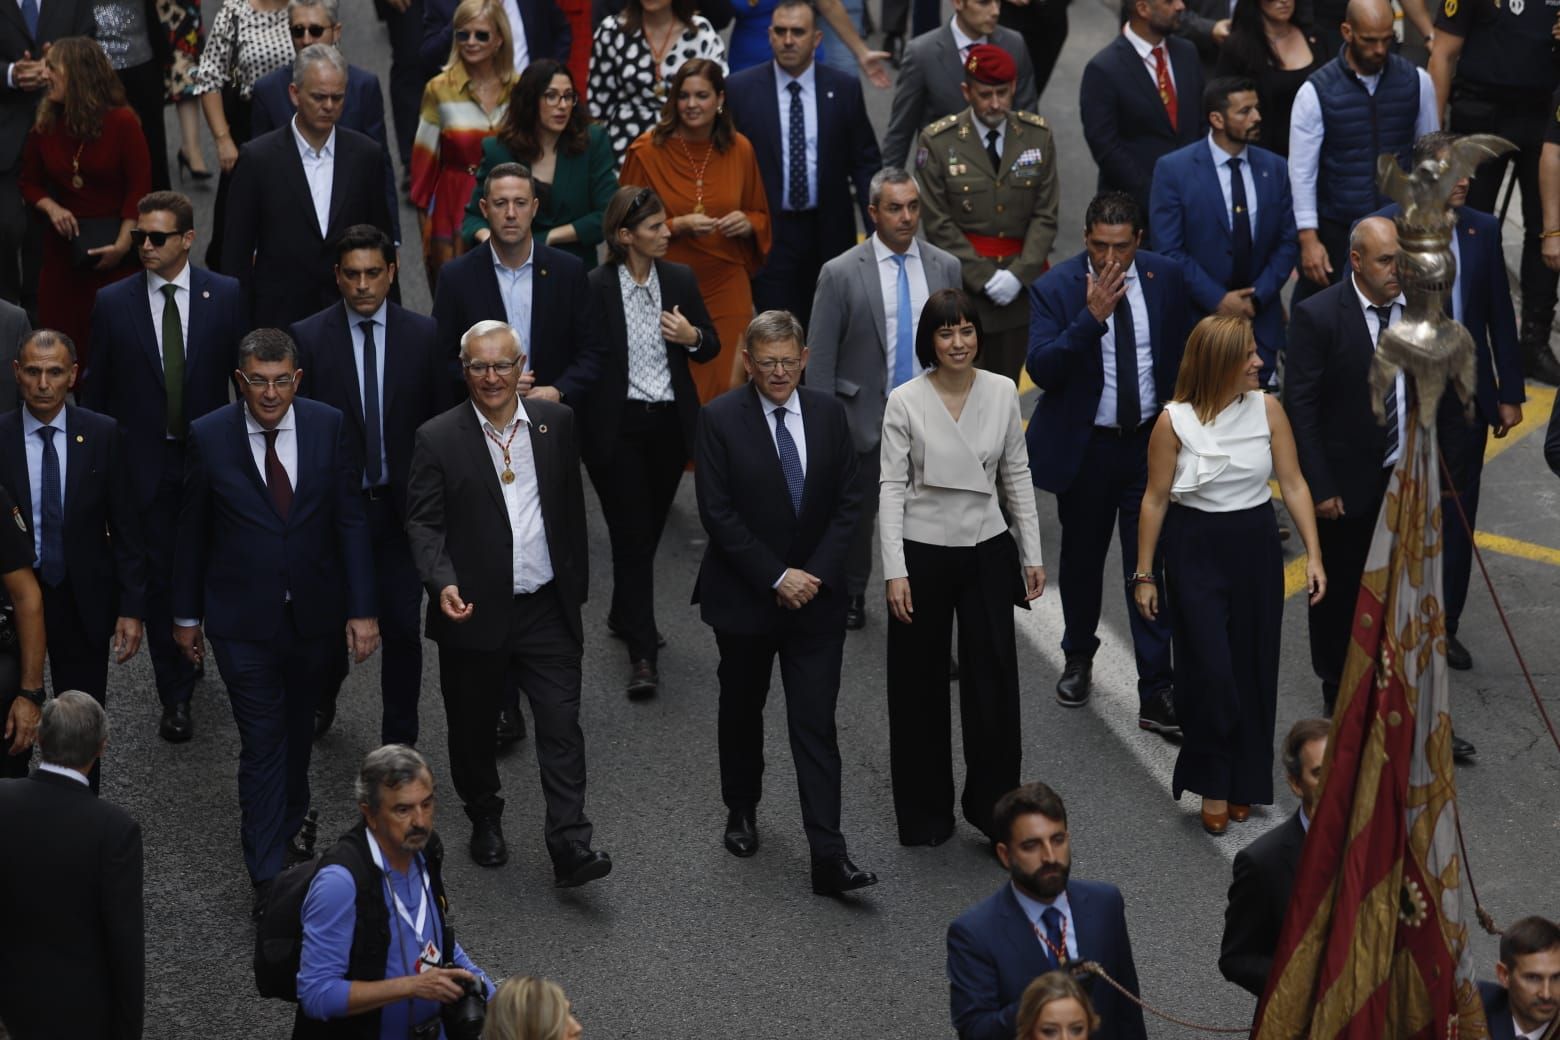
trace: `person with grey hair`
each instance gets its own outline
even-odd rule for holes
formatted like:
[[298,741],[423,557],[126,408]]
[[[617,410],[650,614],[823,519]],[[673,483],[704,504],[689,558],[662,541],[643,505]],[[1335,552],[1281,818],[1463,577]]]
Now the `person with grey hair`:
[[289,843],[302,825],[309,803],[308,774],[316,705],[343,643],[359,664],[378,647],[376,581],[360,488],[337,409],[296,395],[303,376],[294,342],[279,329],[261,328],[240,340],[237,379],[241,400],[197,419],[189,428],[185,484],[173,565],[174,638],[189,661],[198,665],[206,658],[205,631],[216,639],[214,651],[230,700],[240,739],[238,778],[244,859],[255,888],[255,912],[261,907],[272,880],[285,866]]
[[516,330],[502,321],[484,320],[460,337],[460,357],[469,399],[425,423],[417,432],[408,476],[406,524],[414,562],[430,597],[425,632],[438,646],[440,685],[447,715],[451,780],[474,826],[469,851],[479,866],[496,867],[507,861],[494,730],[508,676],[513,672],[530,700],[537,736],[536,748],[546,806],[545,838],[558,887],[573,887],[607,876],[613,863],[606,852],[591,849],[593,827],[585,814],[586,746],[579,721],[583,633],[581,609],[588,592],[586,524],[574,411],[567,406],[520,392],[527,359]]
[[324,855],[311,882],[302,907],[302,939],[297,980],[298,1009],[294,1037],[340,1036],[397,1038],[443,1034],[423,1032],[430,1023],[438,1024],[441,1006],[464,996],[463,984],[478,981],[490,998],[495,986],[451,937],[445,922],[448,900],[442,875],[443,845],[434,829],[434,777],[425,759],[411,747],[391,743],[367,754],[354,787],[361,819]]
[[878,502],[880,436],[888,393],[920,372],[914,349],[914,336],[922,307],[932,292],[960,287],[960,263],[952,254],[917,237],[921,219],[919,186],[912,175],[899,167],[885,167],[871,178],[869,213],[875,230],[869,239],[825,264],[818,277],[808,338],[809,362],[808,387],[835,395],[845,407],[857,456],[857,484],[863,503],[847,557],[847,590],[850,598],[845,623],[849,631],[865,627],[866,593],[873,566],[872,541]]
[[105,749],[108,722],[102,707],[86,693],[66,690],[44,708],[39,740],[43,760],[32,777],[0,780],[0,832],[5,834],[6,852],[0,859],[0,915],[10,936],[47,937],[48,941],[0,943],[0,1020],[15,1038],[59,1036],[140,1040],[145,1004],[142,829],[123,809],[93,796],[86,776]]
[[718,737],[722,798],[728,811],[723,840],[728,852],[744,859],[758,852],[756,812],[762,789],[764,728],[763,713],[777,656],[786,698],[788,728],[810,856],[813,893],[834,896],[876,884],[876,876],[851,862],[841,828],[841,764],[835,720],[845,635],[847,550],[861,509],[854,445],[846,410],[833,395],[800,385],[808,358],[801,325],[790,312],[770,310],[758,315],[746,328],[741,356],[751,384],[712,400],[703,410],[694,454],[699,516],[709,539],[693,593],[704,621],[713,628],[720,655]]

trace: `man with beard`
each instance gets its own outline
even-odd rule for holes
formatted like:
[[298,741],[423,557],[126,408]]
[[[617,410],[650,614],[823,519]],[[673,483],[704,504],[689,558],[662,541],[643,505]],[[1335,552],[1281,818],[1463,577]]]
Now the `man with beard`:
[[1287,168],[1284,158],[1256,146],[1262,127],[1257,85],[1247,78],[1223,77],[1210,83],[1201,100],[1210,128],[1208,136],[1161,158],[1155,168],[1151,197],[1150,232],[1156,251],[1182,262],[1194,322],[1212,313],[1250,319],[1262,362],[1261,386],[1275,386],[1278,354],[1284,349],[1284,315],[1279,295],[1295,264],[1298,248]]
[[[947,962],[952,1020],[961,1040],[1008,1040],[1015,1035],[1015,1021],[1022,992],[1039,975],[1082,961],[1094,961],[1135,997],[1138,985],[1121,893],[1113,884],[1070,879],[1072,854],[1065,807],[1060,797],[1044,782],[1023,785],[1000,798],[993,811],[993,827],[1007,839],[995,845],[997,856],[1010,875],[1010,883],[954,921],[947,930]],[[1084,984],[1102,1023],[1093,1040],[1136,1040],[1147,1036],[1141,1009],[1115,989],[1090,977]]]
[[1496,971],[1498,984],[1479,982],[1479,989],[1491,1037],[1495,1040],[1538,1040],[1552,1035],[1560,1009],[1560,925],[1539,916],[1530,916],[1515,923],[1502,934]]

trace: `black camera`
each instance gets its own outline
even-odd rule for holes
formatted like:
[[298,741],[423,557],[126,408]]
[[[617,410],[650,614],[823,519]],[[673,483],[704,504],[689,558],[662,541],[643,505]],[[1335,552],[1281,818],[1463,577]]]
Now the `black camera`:
[[[440,1017],[447,1040],[480,1040],[486,1013],[485,987],[479,979],[462,979],[456,979],[463,991],[462,995],[454,1001],[440,1007]],[[459,968],[452,958],[455,945],[453,929],[446,925],[445,934],[445,954],[443,968]]]

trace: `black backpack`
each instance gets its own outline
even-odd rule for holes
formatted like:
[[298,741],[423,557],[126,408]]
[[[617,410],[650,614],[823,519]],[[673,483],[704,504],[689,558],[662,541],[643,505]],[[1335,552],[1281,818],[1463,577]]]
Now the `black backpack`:
[[302,918],[303,906],[313,880],[328,861],[352,867],[345,859],[358,859],[354,850],[345,842],[340,842],[328,854],[288,868],[275,877],[256,928],[254,970],[256,988],[262,997],[297,1002],[297,977],[300,966],[303,933]]

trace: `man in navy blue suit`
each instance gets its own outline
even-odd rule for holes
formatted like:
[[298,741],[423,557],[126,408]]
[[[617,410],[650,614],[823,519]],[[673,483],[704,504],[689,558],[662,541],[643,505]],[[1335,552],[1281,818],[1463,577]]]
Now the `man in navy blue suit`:
[[109,284],[97,293],[92,316],[92,359],[79,400],[87,408],[115,418],[124,434],[136,505],[142,516],[146,557],[145,636],[163,711],[159,731],[164,740],[183,743],[194,735],[190,704],[197,672],[172,640],[171,584],[176,525],[184,475],[186,434],[190,423],[227,403],[238,343],[248,328],[241,288],[235,279],[192,266],[189,255],[196,237],[193,205],[183,194],[156,191],[140,199],[132,240],[146,274]]
[[[512,41],[515,70],[519,74],[533,59],[551,57],[567,65],[572,41],[571,30],[560,6],[553,0],[502,0],[502,6],[515,37]],[[453,16],[460,0],[424,0],[421,52],[424,80],[433,78],[450,58],[453,35]]]
[[[1147,446],[1154,419],[1173,391],[1188,330],[1182,268],[1169,258],[1142,249],[1143,211],[1128,194],[1106,191],[1091,201],[1085,216],[1085,251],[1055,266],[1030,287],[1031,321],[1026,369],[1043,392],[1026,431],[1034,484],[1056,495],[1062,530],[1060,584],[1065,626],[1062,645],[1067,661],[1057,688],[1058,702],[1076,708],[1087,702],[1102,604],[1101,585],[1112,525],[1119,527],[1123,576],[1129,578],[1136,555],[1138,512],[1147,477]],[[1171,649],[1168,623],[1143,619],[1127,597],[1126,608],[1136,656],[1141,727],[1171,737],[1180,735],[1171,699]]]
[[775,60],[733,74],[725,94],[736,126],[753,143],[773,221],[774,242],[763,269],[753,279],[755,311],[789,310],[807,327],[818,276],[821,266],[856,243],[856,217],[850,190],[869,234],[872,226],[866,211],[871,177],[883,165],[858,78],[813,61],[821,37],[813,0],[780,0],[773,12],[768,36]]
[[[395,247],[379,229],[362,224],[347,229],[337,244],[336,278],[343,300],[290,327],[309,378],[300,392],[342,411],[378,575],[378,611],[384,641],[381,742],[414,745],[418,736],[417,706],[422,677],[421,586],[404,529],[407,478],[415,429],[451,405],[444,359],[438,349],[435,322],[387,300],[396,276]],[[322,734],[334,720],[337,691],[346,674],[346,657],[338,655],[335,681],[326,686],[316,714],[316,735]]]
[[1276,386],[1277,360],[1285,345],[1285,325],[1280,293],[1295,265],[1298,247],[1287,168],[1283,158],[1256,146],[1262,123],[1255,82],[1227,76],[1210,82],[1202,98],[1209,135],[1158,160],[1151,191],[1150,237],[1157,251],[1182,263],[1194,321],[1212,312],[1251,319],[1263,368],[1260,378],[1263,386]]
[[[947,935],[947,968],[952,1022],[961,1040],[1011,1040],[1013,1036],[1021,993],[1037,976],[1083,961],[1094,961],[1134,996],[1139,988],[1121,892],[1114,884],[1070,879],[1071,847],[1066,810],[1061,798],[1048,785],[1036,782],[1004,794],[993,809],[993,829],[1004,838],[994,848],[1011,881],[951,923]],[[1142,1010],[1113,988],[1090,977],[1084,984],[1102,1023],[1093,1040],[1137,1040],[1146,1036]]]
[[1492,1040],[1541,1040],[1550,1036],[1560,1014],[1560,925],[1541,916],[1530,916],[1515,922],[1502,933],[1496,970],[1498,983],[1479,982],[1480,995]]
[[246,335],[239,345],[238,379],[242,400],[202,418],[190,426],[186,480],[178,525],[173,584],[174,638],[192,664],[205,659],[203,629],[211,634],[240,737],[238,777],[244,859],[255,888],[254,910],[258,914],[273,879],[285,866],[288,844],[302,824],[309,804],[308,774],[316,703],[342,642],[360,663],[378,647],[374,562],[360,492],[361,470],[354,466],[341,412],[318,402],[295,398],[302,375],[295,343],[279,329],[260,329]]

